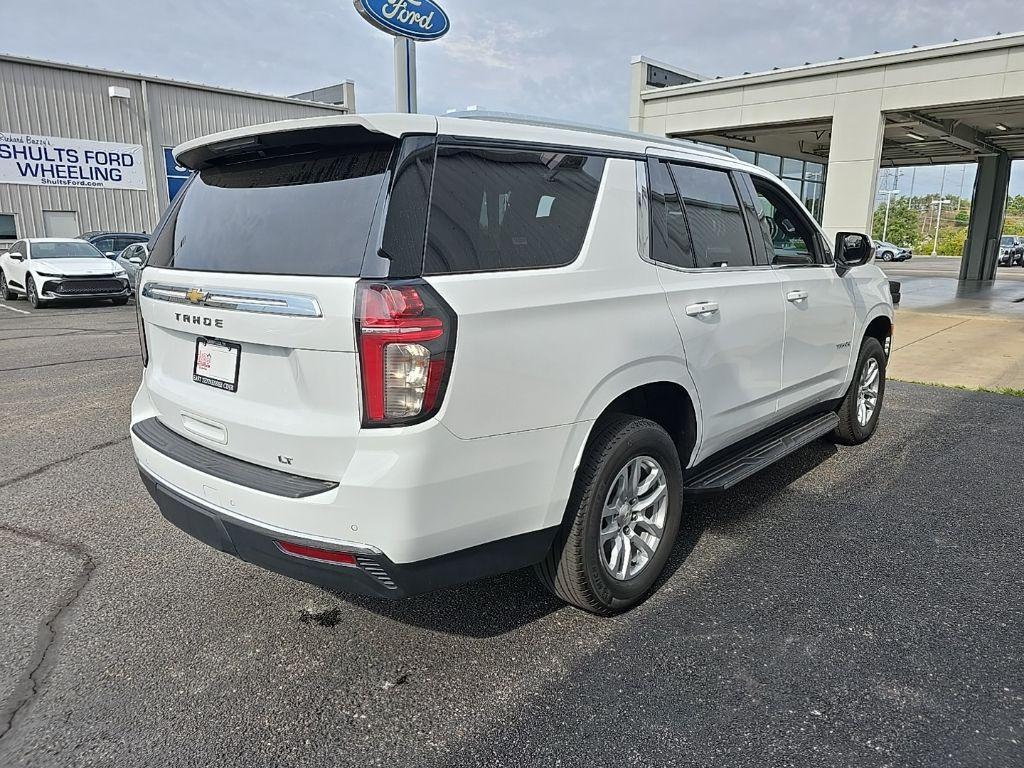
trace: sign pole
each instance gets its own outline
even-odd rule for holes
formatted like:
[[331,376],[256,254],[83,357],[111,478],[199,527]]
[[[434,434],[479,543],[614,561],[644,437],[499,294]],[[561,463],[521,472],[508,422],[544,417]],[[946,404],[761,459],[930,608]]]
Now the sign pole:
[[411,114],[417,112],[416,40],[422,42],[440,39],[450,30],[450,21],[446,13],[435,0],[353,0],[356,10],[368,23],[394,37],[394,56],[396,112]]
[[402,113],[417,113],[416,53],[415,42],[407,37],[396,36],[394,42],[395,80],[396,111]]

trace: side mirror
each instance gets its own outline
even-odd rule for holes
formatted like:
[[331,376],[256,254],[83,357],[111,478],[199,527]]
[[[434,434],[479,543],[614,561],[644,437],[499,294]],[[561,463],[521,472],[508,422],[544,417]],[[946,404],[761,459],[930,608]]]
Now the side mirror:
[[842,273],[854,267],[865,265],[871,261],[875,253],[874,243],[867,235],[858,233],[840,232],[836,237],[835,258],[838,267]]
[[130,258],[129,257],[128,262],[136,266],[141,266],[143,262],[141,258],[137,256],[134,256]]
[[105,253],[106,257],[112,259],[116,259],[118,252],[114,252],[110,251],[112,252],[107,252]]
[[24,255],[18,252],[11,252],[8,255],[12,260],[17,261],[24,261],[25,257]]

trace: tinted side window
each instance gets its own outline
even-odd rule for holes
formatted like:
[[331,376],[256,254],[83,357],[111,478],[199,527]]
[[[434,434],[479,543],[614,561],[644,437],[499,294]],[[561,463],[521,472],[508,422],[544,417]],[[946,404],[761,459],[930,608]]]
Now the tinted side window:
[[120,237],[114,238],[114,250],[119,253],[128,247],[137,243],[141,242],[138,237]]
[[441,274],[551,267],[570,264],[578,255],[588,229],[604,167],[604,158],[545,151],[446,147],[438,150],[431,200],[424,274]]
[[94,246],[103,253],[111,252],[115,250],[114,238],[103,238],[93,242]]
[[827,263],[826,256],[815,246],[818,242],[817,231],[783,192],[771,183],[759,178],[754,178],[753,183],[763,215],[761,218],[763,235],[774,265],[809,265],[817,263]]
[[694,261],[690,240],[678,195],[666,162],[652,159],[648,161],[650,193],[651,225],[651,258],[655,261],[682,267],[694,267]]
[[754,260],[739,201],[728,172],[704,167],[672,164],[672,173],[681,196],[692,242],[695,263],[698,268],[725,266],[753,266]]

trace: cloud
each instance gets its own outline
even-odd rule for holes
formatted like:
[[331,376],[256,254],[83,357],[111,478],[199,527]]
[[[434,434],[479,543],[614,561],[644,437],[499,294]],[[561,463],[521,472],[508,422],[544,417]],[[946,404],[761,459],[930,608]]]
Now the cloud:
[[[490,109],[551,116],[623,128],[628,114],[630,56],[643,53],[707,75],[726,75],[889,50],[1011,31],[1021,23],[1018,0],[790,0],[724,0],[702,4],[672,0],[649,0],[639,3],[604,0],[523,0],[499,5],[471,0],[440,0],[452,20],[452,32],[444,40],[418,47],[420,109],[435,112],[476,103]],[[47,0],[29,13],[6,16],[3,47],[13,53],[286,95],[352,78],[356,81],[358,103],[363,112],[393,109],[392,41],[360,19],[349,0],[184,0],[171,4],[139,3],[134,0],[112,0],[96,5],[70,0]],[[114,40],[117,44],[81,46],[81,40]]]

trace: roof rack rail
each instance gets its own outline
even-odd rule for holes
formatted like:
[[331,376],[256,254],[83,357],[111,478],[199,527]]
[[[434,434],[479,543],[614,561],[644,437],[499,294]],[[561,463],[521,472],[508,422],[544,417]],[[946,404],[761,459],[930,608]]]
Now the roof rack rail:
[[663,145],[692,149],[735,159],[733,155],[725,150],[703,144],[687,139],[676,139],[630,131],[614,129],[574,122],[542,117],[505,112],[481,110],[448,112],[444,117],[498,122],[577,131],[610,137],[643,140]]

